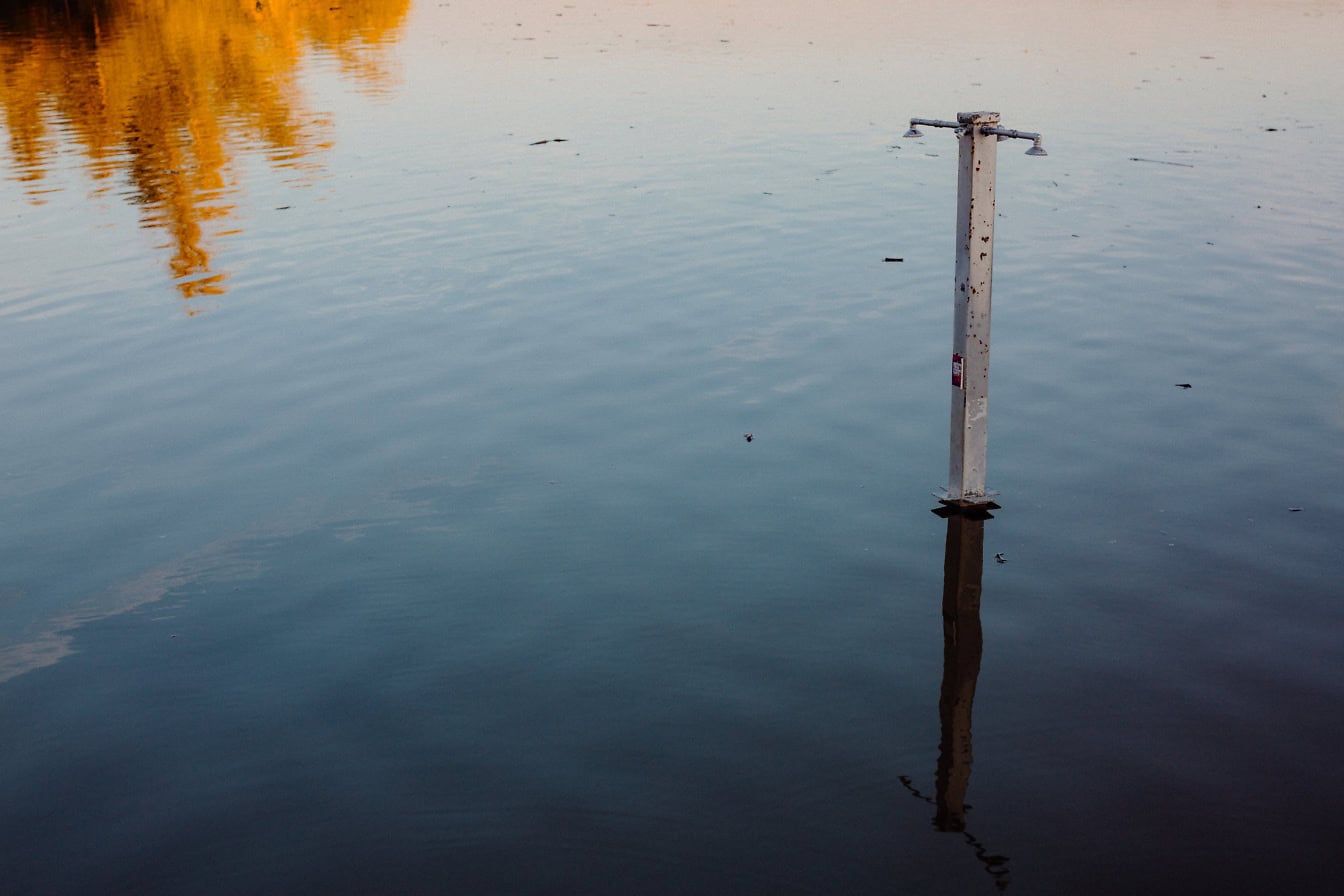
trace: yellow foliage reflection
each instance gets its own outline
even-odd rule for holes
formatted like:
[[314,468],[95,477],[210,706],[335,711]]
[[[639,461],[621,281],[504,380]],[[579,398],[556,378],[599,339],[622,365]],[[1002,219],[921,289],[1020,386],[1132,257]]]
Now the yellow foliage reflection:
[[364,89],[384,92],[392,82],[383,57],[407,16],[408,0],[0,0],[0,109],[16,170],[30,201],[40,204],[52,189],[46,183],[66,145],[76,149],[99,197],[113,190],[141,208],[142,225],[166,231],[174,282],[184,298],[223,293],[226,274],[212,270],[208,235],[220,236],[233,209],[238,177],[234,157],[259,150],[273,166],[294,169],[300,178],[314,169],[313,155],[330,146],[331,121],[307,109],[298,82],[300,58],[308,51],[331,59]]

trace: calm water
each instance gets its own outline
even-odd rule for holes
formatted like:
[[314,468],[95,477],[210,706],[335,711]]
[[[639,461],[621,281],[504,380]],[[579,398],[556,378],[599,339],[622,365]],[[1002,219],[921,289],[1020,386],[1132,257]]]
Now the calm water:
[[[1339,2],[973,3],[943,10],[890,2],[556,2],[0,2],[0,720],[0,879],[5,893],[1323,893],[1338,889],[1344,688],[1344,139]],[[946,131],[905,141],[906,120],[990,108],[1010,127],[1045,133],[1045,160],[1000,145],[990,477],[1004,508],[983,524],[933,517],[931,491],[945,483],[956,144]]]

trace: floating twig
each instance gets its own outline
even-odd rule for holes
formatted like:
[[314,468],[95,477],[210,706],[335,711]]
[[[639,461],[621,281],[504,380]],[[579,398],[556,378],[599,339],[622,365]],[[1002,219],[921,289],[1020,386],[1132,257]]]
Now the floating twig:
[[1195,167],[1194,164],[1167,160],[1158,160],[1136,157],[1130,157],[1129,160],[1139,162],[1143,162],[1176,166],[1191,168]]

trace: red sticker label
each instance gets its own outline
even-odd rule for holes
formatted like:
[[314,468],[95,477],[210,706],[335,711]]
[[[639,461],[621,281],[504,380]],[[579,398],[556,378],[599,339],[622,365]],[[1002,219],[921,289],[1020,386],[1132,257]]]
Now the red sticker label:
[[952,357],[952,385],[958,388],[962,388],[963,366],[963,360],[960,354],[954,353]]

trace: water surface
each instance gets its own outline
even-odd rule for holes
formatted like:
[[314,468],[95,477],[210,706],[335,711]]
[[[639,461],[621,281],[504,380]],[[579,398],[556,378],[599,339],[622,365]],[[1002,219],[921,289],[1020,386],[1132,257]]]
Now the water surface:
[[[974,5],[943,11],[899,3],[292,3],[107,2],[0,6],[0,407],[0,711],[7,723],[0,769],[1,872],[13,892],[510,892],[1090,893],[1331,891],[1338,877],[1341,621],[1344,320],[1341,125],[1321,113],[1344,89],[1334,47],[1344,11],[1334,2]],[[947,133],[904,141],[906,120],[988,108],[1045,137],[1046,160],[1000,145],[990,477],[1003,505],[978,536],[928,513],[944,480],[956,149]],[[943,599],[979,581],[980,608],[944,634]]]

